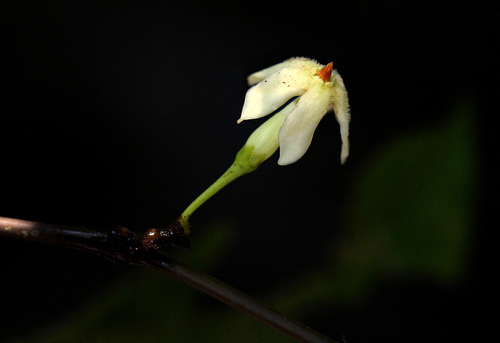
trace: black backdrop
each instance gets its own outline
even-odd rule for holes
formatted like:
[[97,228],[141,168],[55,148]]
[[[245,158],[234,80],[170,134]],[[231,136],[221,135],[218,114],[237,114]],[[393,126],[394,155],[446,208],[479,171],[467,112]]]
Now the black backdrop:
[[[53,1],[16,4],[3,11],[2,41],[4,61],[2,66],[1,183],[0,215],[57,224],[107,228],[120,224],[136,230],[169,224],[200,193],[223,173],[258,122],[248,121],[236,126],[246,90],[245,75],[293,56],[309,56],[325,64],[331,61],[344,78],[352,106],[351,155],[344,166],[339,166],[340,140],[334,116],[324,117],[309,151],[298,163],[285,167],[276,166],[277,156],[272,157],[255,172],[229,186],[195,213],[191,222],[202,232],[207,223],[222,220],[237,224],[236,237],[215,276],[256,296],[283,280],[299,277],[322,259],[324,235],[334,236],[342,217],[342,206],[357,166],[387,138],[437,121],[445,114],[454,96],[472,96],[478,104],[478,133],[483,162],[495,152],[494,129],[488,124],[489,106],[495,95],[485,76],[491,75],[489,51],[494,44],[489,38],[498,18],[484,8],[437,2],[344,2],[269,4],[228,4],[155,1]],[[29,330],[60,316],[105,284],[129,271],[129,267],[116,265],[85,253],[5,239],[1,243],[2,284],[2,337]],[[476,304],[477,288],[490,278],[479,271],[486,261],[488,231],[486,201],[478,206],[477,226],[468,283],[446,302],[455,305],[442,317],[457,323],[457,331],[436,333],[435,339],[478,337],[483,331],[474,327],[470,309],[458,314],[455,306]],[[350,319],[373,331],[356,336],[359,342],[388,341],[391,333],[406,327],[373,323],[379,304],[374,304],[371,313]],[[324,318],[316,318],[314,328],[338,337],[341,329],[327,328],[333,324]],[[412,301],[412,287],[395,290],[394,302]],[[430,303],[441,297],[438,290],[431,289]],[[486,184],[487,168],[481,168],[481,185]],[[192,238],[193,250],[204,243]],[[57,297],[41,297],[36,294],[57,294]],[[71,267],[84,261],[85,269]],[[416,316],[426,317],[428,308]],[[38,293],[31,293],[34,283]],[[479,198],[486,194],[478,189]],[[400,316],[395,310],[393,320]]]

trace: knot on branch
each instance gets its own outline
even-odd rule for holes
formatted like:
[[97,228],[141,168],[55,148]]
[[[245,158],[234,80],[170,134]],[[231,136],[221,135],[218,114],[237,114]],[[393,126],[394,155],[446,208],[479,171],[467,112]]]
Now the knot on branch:
[[168,245],[172,245],[188,250],[190,250],[189,240],[185,233],[183,226],[177,221],[165,229],[155,228],[151,228],[146,231],[140,238],[142,248],[147,250],[154,249],[159,249]]
[[[175,246],[183,249],[190,250],[190,246],[188,238],[185,234],[182,226],[177,220],[167,228],[150,228],[145,233],[137,234],[125,227],[119,226],[106,235],[106,243],[109,250],[116,252],[111,256],[116,260],[129,262],[133,260],[133,255],[146,253],[150,251],[157,250],[170,246]],[[114,245],[114,249],[109,248]]]

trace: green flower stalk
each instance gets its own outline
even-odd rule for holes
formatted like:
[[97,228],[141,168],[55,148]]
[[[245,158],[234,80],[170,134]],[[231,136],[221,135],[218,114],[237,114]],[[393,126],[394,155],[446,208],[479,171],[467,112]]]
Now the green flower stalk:
[[257,169],[259,165],[270,157],[280,148],[279,165],[289,165],[299,160],[305,154],[308,149],[317,126],[326,113],[333,110],[340,127],[342,145],[340,161],[343,165],[349,154],[349,142],[348,138],[349,130],[350,114],[347,93],[342,79],[337,71],[333,69],[333,63],[322,65],[313,60],[305,58],[293,58],[257,72],[248,77],[248,82],[251,87],[246,95],[239,123],[243,121],[260,118],[275,113],[271,118],[254,131],[245,144],[237,154],[233,164],[219,179],[188,206],[176,223],[183,227],[184,235],[188,235],[192,232],[189,220],[193,212],[216,193],[228,184],[239,177]]
[[184,229],[186,235],[190,235],[190,228],[189,219],[193,212],[206,201],[228,184],[243,175],[252,172],[258,168],[260,164],[273,155],[279,147],[279,131],[284,121],[288,115],[294,108],[298,100],[294,100],[280,111],[264,123],[252,133],[245,144],[237,154],[233,163],[225,173],[196,199],[189,205],[178,220]]

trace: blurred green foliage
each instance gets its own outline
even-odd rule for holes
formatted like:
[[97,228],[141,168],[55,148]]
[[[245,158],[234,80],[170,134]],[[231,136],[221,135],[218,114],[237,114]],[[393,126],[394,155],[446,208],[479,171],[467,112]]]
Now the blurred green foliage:
[[[474,218],[474,199],[477,163],[475,142],[474,111],[470,103],[460,101],[445,121],[401,135],[388,141],[382,146],[364,163],[355,177],[343,220],[343,234],[334,241],[326,254],[326,261],[309,274],[287,285],[280,285],[275,294],[270,294],[264,299],[281,311],[299,320],[325,309],[354,304],[363,300],[377,283],[395,280],[426,280],[444,287],[452,287],[466,278]],[[16,338],[11,342],[263,342],[286,342],[291,341],[253,319],[226,306],[209,309],[199,304],[200,296],[198,292],[155,271],[138,270],[127,278],[107,289],[72,315],[26,339]],[[231,229],[227,226],[217,225],[205,235],[203,247],[187,256],[188,264],[209,272],[224,255],[224,247],[230,244]]]
[[328,266],[305,278],[280,299],[279,308],[292,315],[310,315],[322,308],[341,305],[349,305],[367,296],[377,283],[423,281],[440,286],[452,288],[464,281],[467,276],[469,256],[473,238],[472,233],[474,223],[477,156],[475,141],[474,110],[470,102],[458,102],[445,122],[439,122],[430,127],[410,132],[389,141],[378,149],[364,165],[356,177],[346,209],[343,234],[332,246],[327,256]]

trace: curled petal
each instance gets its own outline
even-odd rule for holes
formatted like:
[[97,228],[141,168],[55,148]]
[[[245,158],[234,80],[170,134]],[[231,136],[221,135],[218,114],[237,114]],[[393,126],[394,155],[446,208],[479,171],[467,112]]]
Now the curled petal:
[[346,160],[349,155],[349,141],[348,137],[349,127],[349,121],[344,119],[346,118],[344,117],[340,117],[340,119],[337,115],[337,119],[340,125],[340,129],[342,142],[341,155],[341,164],[344,164]]
[[301,69],[306,68],[315,68],[319,69],[323,66],[314,61],[307,58],[299,57],[294,57],[296,58],[291,58],[285,61],[259,71],[252,74],[247,78],[248,85],[251,86],[263,80],[273,74],[284,68],[289,67],[297,68]]
[[274,65],[265,69],[259,71],[248,76],[247,81],[249,86],[251,86],[263,80],[273,74],[277,72],[281,69],[285,67],[287,67],[292,63],[290,58],[290,60],[285,61]]
[[350,113],[349,108],[348,97],[346,89],[343,81],[341,77],[335,69],[332,73],[336,80],[335,85],[333,89],[333,105],[336,117],[337,120],[340,126],[340,130],[342,142],[341,159],[341,164],[344,164],[349,154],[349,139],[348,141],[349,131]]
[[286,103],[291,97],[299,96],[305,93],[308,85],[310,70],[287,67],[279,70],[248,90],[243,107],[241,116],[238,123],[244,120],[260,118],[265,116],[271,113]]
[[300,99],[295,109],[288,115],[279,132],[280,156],[278,163],[280,165],[286,165],[294,163],[298,160],[305,154],[311,143],[315,130],[322,118],[330,108],[330,104],[328,96],[322,96],[316,92],[306,92]]

